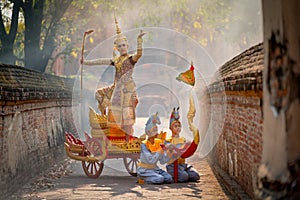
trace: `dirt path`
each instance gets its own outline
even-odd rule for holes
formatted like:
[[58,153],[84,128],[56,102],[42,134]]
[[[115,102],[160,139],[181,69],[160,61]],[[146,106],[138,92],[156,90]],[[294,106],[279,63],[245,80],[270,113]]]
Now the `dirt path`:
[[10,200],[21,199],[32,199],[34,200],[49,199],[57,200],[62,199],[132,199],[186,199],[235,199],[231,195],[225,192],[215,176],[206,160],[200,160],[195,158],[187,160],[200,173],[201,178],[199,182],[195,183],[182,183],[159,185],[137,184],[136,182],[137,178],[130,176],[127,172],[123,171],[123,164],[121,159],[117,160],[109,160],[105,161],[105,166],[103,171],[99,178],[95,179],[88,178],[84,173],[81,166],[81,162],[73,161],[69,161],[69,160],[60,166],[56,166],[56,170],[51,170],[37,179],[33,182],[26,185],[18,192],[11,197]]

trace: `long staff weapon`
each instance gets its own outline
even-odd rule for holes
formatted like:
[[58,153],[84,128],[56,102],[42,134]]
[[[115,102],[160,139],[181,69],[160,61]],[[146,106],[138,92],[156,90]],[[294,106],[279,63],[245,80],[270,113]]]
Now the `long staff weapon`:
[[81,63],[80,61],[81,65],[80,64],[81,72],[81,84],[80,97],[82,97],[83,83],[83,65],[84,49],[85,39],[87,35],[92,34],[90,33],[94,32],[94,30],[89,30],[85,32],[84,33],[82,44],[81,59]]

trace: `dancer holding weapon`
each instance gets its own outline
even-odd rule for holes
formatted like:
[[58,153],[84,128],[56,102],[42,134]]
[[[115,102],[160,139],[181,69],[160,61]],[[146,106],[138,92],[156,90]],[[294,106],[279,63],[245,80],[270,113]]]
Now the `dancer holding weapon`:
[[83,82],[83,62],[84,52],[84,48],[85,40],[86,36],[94,32],[94,30],[89,30],[85,32],[84,33],[84,34],[82,42],[81,54],[80,65],[81,74],[80,78],[81,76],[80,81],[80,89],[81,87],[80,93],[80,97],[82,98]]
[[[142,30],[137,37],[137,52],[134,54],[128,54],[128,42],[126,37],[122,34],[117,21],[115,17],[115,20],[117,37],[114,42],[114,50],[118,51],[120,55],[116,55],[113,53],[113,58],[101,58],[93,60],[87,60],[81,59],[81,64],[88,65],[109,65],[114,66],[116,70],[113,85],[108,87],[99,89],[96,93],[96,97],[99,103],[99,110],[105,115],[105,107],[108,106],[108,123],[109,131],[111,135],[117,135],[122,132],[126,134],[126,140],[129,140],[133,133],[133,126],[135,122],[135,109],[137,105],[138,101],[135,82],[133,80],[132,76],[134,67],[136,63],[142,55],[142,44],[143,40],[142,37],[146,34]],[[90,34],[90,31],[86,32]]]

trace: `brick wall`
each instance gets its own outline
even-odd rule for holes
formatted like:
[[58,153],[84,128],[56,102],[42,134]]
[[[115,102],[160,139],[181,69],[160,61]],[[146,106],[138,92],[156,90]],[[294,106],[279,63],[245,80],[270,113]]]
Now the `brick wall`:
[[61,78],[55,76],[44,74],[31,70],[16,66],[0,65],[0,153],[1,157],[0,162],[0,200],[8,194],[13,192],[23,184],[55,162],[62,160],[65,156],[63,145],[64,139],[63,133],[66,131],[74,131],[75,129],[72,120],[72,93],[73,81],[69,79]]
[[[221,132],[217,143],[211,155],[211,159],[232,177],[235,181],[239,183],[246,192],[252,197],[254,197],[254,192],[257,186],[257,174],[258,168],[261,162],[262,154],[262,134],[263,128],[262,124],[263,120],[262,111],[262,83],[263,61],[263,45],[259,44],[242,53],[226,63],[219,69],[219,81],[214,82],[208,86],[206,100],[211,108],[208,110],[214,112],[221,109],[225,117],[221,119],[217,117],[213,117],[214,123],[220,125],[214,127],[216,133]],[[220,127],[224,128],[220,131],[216,129]]]

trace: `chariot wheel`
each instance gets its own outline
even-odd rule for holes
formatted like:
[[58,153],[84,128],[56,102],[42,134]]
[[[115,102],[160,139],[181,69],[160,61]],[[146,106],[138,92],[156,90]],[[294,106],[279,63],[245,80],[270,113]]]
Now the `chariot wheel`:
[[86,140],[85,146],[86,144],[86,149],[92,154],[96,157],[99,157],[100,156],[102,161],[105,158],[106,154],[106,152],[104,148],[105,144],[101,143],[99,139],[97,138],[90,138],[87,142]]
[[137,175],[137,169],[138,165],[137,165],[139,161],[139,158],[132,157],[134,158],[129,157],[125,157],[124,159],[123,157],[123,161],[126,169],[130,175],[136,177]]
[[102,171],[104,166],[103,162],[99,161],[91,162],[82,161],[82,166],[85,173],[88,177],[93,178],[98,178],[100,175]]

